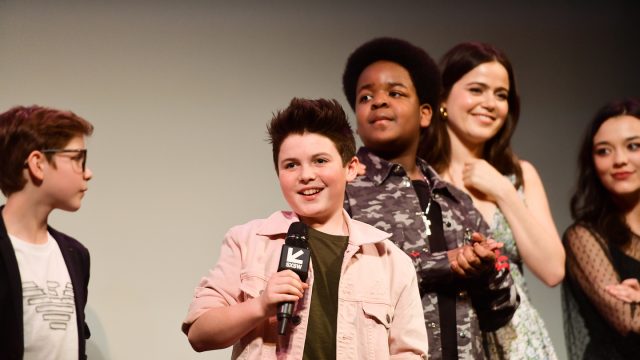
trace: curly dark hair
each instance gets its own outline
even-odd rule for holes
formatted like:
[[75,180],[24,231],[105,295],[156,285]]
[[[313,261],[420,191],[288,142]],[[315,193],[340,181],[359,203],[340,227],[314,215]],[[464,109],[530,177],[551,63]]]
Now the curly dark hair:
[[276,172],[278,172],[278,157],[281,145],[289,135],[294,134],[312,133],[322,135],[330,139],[335,145],[344,166],[355,156],[355,140],[351,126],[343,109],[336,100],[319,99],[315,100],[297,98],[293,98],[287,108],[277,112],[267,126],[269,140],[272,145],[272,153]]
[[614,201],[611,195],[601,182],[596,170],[593,155],[593,139],[603,123],[609,119],[623,115],[630,115],[640,120],[640,98],[632,98],[609,102],[600,108],[588,126],[581,145],[578,160],[578,176],[576,188],[571,200],[571,213],[574,221],[589,225],[608,241],[618,245],[624,245],[630,241],[632,234],[624,219],[624,215]]
[[348,58],[342,78],[344,93],[352,109],[355,110],[356,90],[358,78],[366,67],[375,62],[384,60],[396,63],[407,70],[415,87],[420,104],[429,104],[433,110],[438,108],[441,83],[439,70],[433,59],[422,49],[404,40],[394,38],[384,37],[374,39],[358,47]]

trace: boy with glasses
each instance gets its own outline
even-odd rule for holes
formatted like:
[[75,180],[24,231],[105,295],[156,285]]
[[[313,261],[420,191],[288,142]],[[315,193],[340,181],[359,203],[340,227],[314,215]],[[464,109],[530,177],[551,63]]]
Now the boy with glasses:
[[0,189],[7,199],[5,205],[0,207],[0,353],[3,359],[86,359],[85,343],[90,334],[85,321],[85,309],[89,276],[89,251],[74,239],[48,226],[48,215],[55,209],[78,211],[92,173],[86,166],[85,137],[93,133],[93,125],[71,112],[36,106],[26,107],[18,106],[0,114]]

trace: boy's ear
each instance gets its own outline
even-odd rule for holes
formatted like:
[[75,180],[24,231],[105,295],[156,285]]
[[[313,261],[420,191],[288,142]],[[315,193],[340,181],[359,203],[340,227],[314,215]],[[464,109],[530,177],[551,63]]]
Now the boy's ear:
[[420,107],[420,126],[421,128],[425,128],[429,126],[431,122],[433,113],[432,107],[428,104],[422,104]]
[[37,183],[42,181],[44,177],[44,164],[47,160],[44,154],[40,151],[34,150],[29,154],[25,163],[25,167],[28,171],[28,174],[32,181]]
[[346,178],[347,182],[349,182],[353,180],[357,177],[359,168],[360,168],[360,163],[357,157],[355,155],[346,165]]

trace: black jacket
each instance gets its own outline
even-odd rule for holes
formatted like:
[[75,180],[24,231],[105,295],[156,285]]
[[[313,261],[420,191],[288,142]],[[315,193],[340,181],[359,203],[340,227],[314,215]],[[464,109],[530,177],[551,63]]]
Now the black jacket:
[[[16,257],[3,220],[1,213],[3,207],[0,207],[0,354],[2,359],[11,360],[22,360],[24,351],[23,306],[22,283]],[[79,359],[86,359],[86,340],[90,335],[89,329],[86,323],[84,310],[87,302],[87,291],[89,279],[90,259],[88,250],[76,240],[49,227],[48,230],[58,244],[68,270],[74,291],[79,344]]]

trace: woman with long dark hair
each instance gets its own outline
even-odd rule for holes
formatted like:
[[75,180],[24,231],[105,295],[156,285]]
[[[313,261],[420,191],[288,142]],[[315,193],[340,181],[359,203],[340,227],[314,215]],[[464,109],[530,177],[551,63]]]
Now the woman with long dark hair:
[[588,128],[580,150],[578,182],[570,204],[574,224],[565,232],[564,243],[567,254],[567,277],[563,285],[563,302],[565,317],[565,333],[570,359],[631,359],[640,356],[640,261],[640,99],[629,99],[609,103],[599,110]]
[[520,110],[518,93],[511,63],[502,51],[488,44],[467,42],[455,46],[445,54],[441,61],[443,92],[439,118],[433,120],[421,145],[420,156],[435,168],[442,178],[468,193],[490,227],[494,240],[504,243],[503,253],[508,256],[511,273],[521,298],[521,303],[510,323],[495,332],[485,334],[485,350],[491,359],[555,359],[556,355],[543,321],[528,299],[525,281],[522,272],[524,263],[541,280],[549,286],[555,286],[563,280],[565,254],[552,217],[542,182],[533,165],[516,157],[511,148],[511,139],[517,124]]

